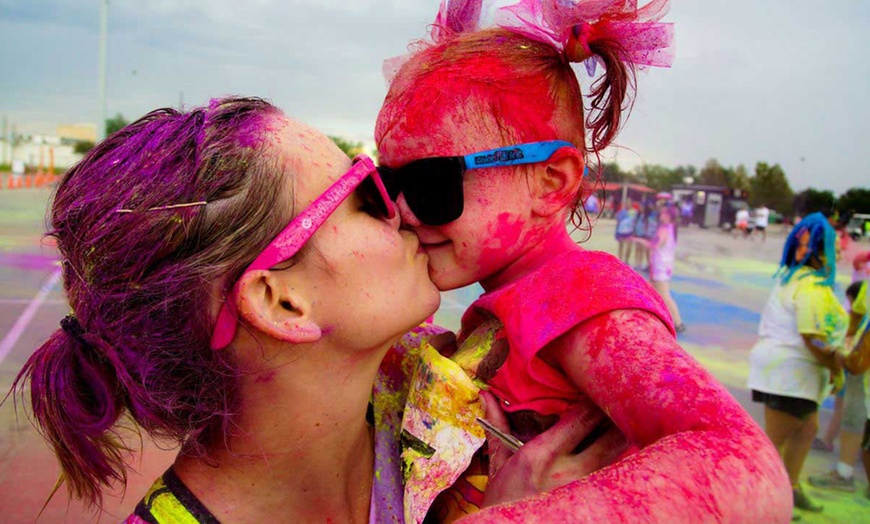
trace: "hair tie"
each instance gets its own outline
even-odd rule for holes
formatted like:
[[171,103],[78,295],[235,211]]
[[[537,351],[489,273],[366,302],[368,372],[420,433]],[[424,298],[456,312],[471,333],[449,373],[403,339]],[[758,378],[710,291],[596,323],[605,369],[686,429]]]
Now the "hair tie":
[[592,26],[587,22],[583,22],[572,27],[568,40],[565,45],[564,53],[569,62],[582,62],[589,58],[594,54],[589,45],[589,41],[593,31]]
[[94,347],[84,337],[85,333],[84,329],[77,318],[71,314],[63,318],[60,322],[60,326],[62,330],[79,343],[82,347],[89,348]]

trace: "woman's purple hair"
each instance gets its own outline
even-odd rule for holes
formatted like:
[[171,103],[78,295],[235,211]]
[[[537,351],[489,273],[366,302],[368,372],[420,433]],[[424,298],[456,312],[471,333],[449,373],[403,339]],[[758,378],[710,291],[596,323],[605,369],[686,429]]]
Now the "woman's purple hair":
[[[227,352],[209,349],[215,303],[250,262],[289,221],[291,212],[281,160],[268,139],[271,126],[282,113],[268,102],[254,98],[226,98],[184,113],[171,109],[156,110],[107,138],[66,174],[57,189],[50,212],[50,236],[55,238],[62,258],[64,290],[82,332],[74,335],[59,329],[28,360],[12,387],[21,394],[29,381],[33,421],[55,451],[71,494],[95,506],[102,503],[101,489],[126,480],[126,447],[119,432],[121,416],[127,414],[152,437],[184,443],[186,452],[202,453],[212,440],[224,434],[237,407],[238,370]],[[208,204],[167,210],[164,206],[202,201]]]

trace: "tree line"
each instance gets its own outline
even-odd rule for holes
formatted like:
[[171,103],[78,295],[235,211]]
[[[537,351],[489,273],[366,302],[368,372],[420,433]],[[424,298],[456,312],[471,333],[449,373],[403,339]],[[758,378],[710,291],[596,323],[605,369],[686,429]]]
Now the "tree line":
[[801,216],[817,211],[837,216],[844,220],[854,213],[870,213],[870,189],[863,187],[853,187],[837,197],[832,191],[810,188],[795,194],[790,185],[784,170],[777,164],[771,165],[765,162],[757,162],[753,174],[742,164],[735,167],[722,166],[716,159],[709,159],[701,169],[691,165],[683,165],[672,168],[660,165],[640,165],[629,171],[624,171],[615,163],[605,163],[601,174],[603,181],[620,183],[625,182],[642,184],[658,191],[669,191],[673,186],[682,184],[690,178],[694,184],[729,187],[733,190],[738,189],[747,193],[750,206],[757,207],[763,204],[786,217]]
[[[629,171],[622,170],[617,163],[605,163],[601,174],[603,181],[619,183],[625,182],[643,184],[657,191],[667,191],[689,179],[695,184],[727,187],[747,193],[749,205],[754,208],[763,204],[786,217],[801,216],[818,211],[831,215],[838,215],[843,221],[854,213],[870,213],[870,189],[863,187],[853,187],[837,197],[832,191],[809,188],[796,194],[791,188],[784,170],[777,164],[771,165],[765,162],[757,162],[753,174],[742,164],[735,167],[722,166],[716,159],[709,159],[701,169],[691,165],[682,165],[672,168],[660,165],[640,165]],[[329,136],[350,158],[365,150],[362,142],[348,140],[337,136]],[[120,113],[106,121],[107,134],[113,133],[128,123]],[[93,143],[84,143],[81,148],[83,153],[93,147]]]

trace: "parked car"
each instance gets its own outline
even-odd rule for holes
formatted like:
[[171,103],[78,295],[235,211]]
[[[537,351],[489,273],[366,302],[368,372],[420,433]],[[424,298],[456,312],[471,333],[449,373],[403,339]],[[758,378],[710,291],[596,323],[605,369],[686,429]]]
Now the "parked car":
[[853,240],[858,240],[864,238],[870,238],[870,218],[870,214],[864,214],[856,213],[851,216],[849,221],[846,226],[846,231]]

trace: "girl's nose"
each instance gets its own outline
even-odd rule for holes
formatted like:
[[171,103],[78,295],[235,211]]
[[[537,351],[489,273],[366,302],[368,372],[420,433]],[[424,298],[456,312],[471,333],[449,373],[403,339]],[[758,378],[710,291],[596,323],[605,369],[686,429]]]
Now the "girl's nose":
[[414,227],[418,227],[422,225],[420,221],[409,207],[405,199],[404,194],[400,194],[396,202],[396,206],[398,211],[398,216],[400,216],[402,224]]

